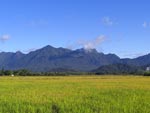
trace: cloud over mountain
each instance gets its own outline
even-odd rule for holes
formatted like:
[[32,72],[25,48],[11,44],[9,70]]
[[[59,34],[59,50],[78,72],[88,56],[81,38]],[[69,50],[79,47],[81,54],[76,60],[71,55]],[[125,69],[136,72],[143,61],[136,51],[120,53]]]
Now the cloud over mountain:
[[88,41],[80,41],[78,42],[80,46],[81,45],[84,49],[88,50],[93,49],[100,45],[106,38],[104,35],[100,35],[100,36],[92,40]]

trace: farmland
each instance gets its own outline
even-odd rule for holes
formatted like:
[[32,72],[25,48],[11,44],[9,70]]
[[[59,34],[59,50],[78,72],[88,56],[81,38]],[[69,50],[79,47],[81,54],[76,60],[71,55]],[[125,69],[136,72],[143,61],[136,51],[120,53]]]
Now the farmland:
[[150,77],[136,76],[113,76],[73,76],[41,77],[43,76],[37,77],[0,77],[0,113],[150,113]]

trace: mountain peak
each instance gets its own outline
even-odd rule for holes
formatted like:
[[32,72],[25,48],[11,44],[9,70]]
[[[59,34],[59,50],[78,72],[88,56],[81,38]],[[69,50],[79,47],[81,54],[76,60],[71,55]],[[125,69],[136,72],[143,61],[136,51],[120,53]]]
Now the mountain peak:
[[84,49],[86,52],[91,53],[98,53],[96,49]]
[[47,48],[51,49],[55,49],[56,48],[50,45],[48,45],[42,48],[43,49],[47,49]]
[[24,54],[20,51],[16,51],[16,54]]
[[88,49],[83,48],[75,50],[79,52],[90,53],[98,53],[96,49]]

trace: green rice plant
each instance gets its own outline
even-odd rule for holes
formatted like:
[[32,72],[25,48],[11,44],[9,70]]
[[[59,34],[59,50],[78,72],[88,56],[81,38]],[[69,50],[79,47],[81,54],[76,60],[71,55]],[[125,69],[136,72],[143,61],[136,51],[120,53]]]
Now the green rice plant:
[[35,77],[0,77],[0,113],[150,113],[150,77],[144,76],[113,76],[73,76],[41,77],[43,76]]

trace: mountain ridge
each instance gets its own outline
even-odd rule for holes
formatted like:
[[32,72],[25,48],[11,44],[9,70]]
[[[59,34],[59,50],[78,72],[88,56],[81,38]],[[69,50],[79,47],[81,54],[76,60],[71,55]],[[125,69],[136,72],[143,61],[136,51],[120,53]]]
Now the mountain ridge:
[[96,49],[93,49],[87,50],[83,48],[74,50],[72,50],[60,47],[58,48],[53,47],[53,46],[48,45],[44,47],[28,53],[29,54],[25,54],[19,51],[15,52],[16,53],[10,52],[1,52],[0,55],[0,68],[3,68],[11,70],[23,69],[27,69],[32,71],[39,72],[51,71],[56,70],[54,71],[65,70],[70,70],[87,72],[98,68],[101,66],[107,65],[116,64],[120,63],[129,65],[142,66],[149,65],[150,63],[150,54],[142,56],[132,59],[122,59],[118,56],[114,54],[106,54],[98,52]]

